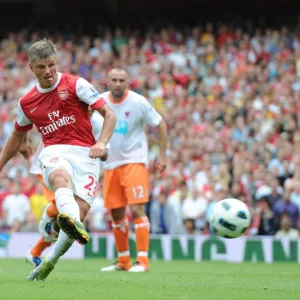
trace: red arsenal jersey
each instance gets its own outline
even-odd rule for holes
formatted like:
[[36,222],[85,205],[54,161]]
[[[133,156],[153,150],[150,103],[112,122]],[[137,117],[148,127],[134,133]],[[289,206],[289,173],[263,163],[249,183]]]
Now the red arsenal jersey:
[[104,99],[100,97],[100,95],[91,84],[82,78],[68,74],[58,73],[58,81],[51,87],[43,90],[38,84],[24,96],[19,100],[18,113],[15,128],[19,131],[27,131],[31,129],[34,123],[41,135],[45,147],[56,144],[63,144],[89,147],[95,144],[95,139],[92,132],[92,128],[88,111],[89,104],[96,110],[106,103]]

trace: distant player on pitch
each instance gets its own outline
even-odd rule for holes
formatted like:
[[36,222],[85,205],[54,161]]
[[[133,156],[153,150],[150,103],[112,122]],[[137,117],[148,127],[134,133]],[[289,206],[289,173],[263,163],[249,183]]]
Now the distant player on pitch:
[[[132,272],[143,272],[148,271],[149,267],[148,251],[149,249],[149,220],[145,214],[144,205],[149,200],[148,187],[148,149],[147,140],[145,132],[145,125],[153,126],[158,128],[158,144],[160,149],[156,167],[157,171],[161,172],[166,168],[167,160],[166,155],[167,133],[166,125],[163,119],[144,97],[132,91],[128,90],[129,80],[127,73],[122,69],[112,69],[108,75],[108,85],[109,91],[101,95],[105,100],[110,108],[115,112],[117,119],[115,130],[110,142],[111,147],[108,151],[108,159],[103,163],[104,169],[104,179],[103,194],[105,203],[105,207],[111,209],[113,221],[113,231],[115,239],[118,256],[117,262],[110,266],[103,268],[102,271],[115,271],[124,270]],[[132,266],[129,250],[129,245],[128,236],[129,232],[128,221],[125,215],[125,210],[127,205],[129,205],[132,213],[136,236],[137,258],[136,262]]]

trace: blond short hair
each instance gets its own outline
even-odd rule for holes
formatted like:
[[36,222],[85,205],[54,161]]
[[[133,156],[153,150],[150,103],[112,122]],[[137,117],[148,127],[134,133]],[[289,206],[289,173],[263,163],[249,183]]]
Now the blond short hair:
[[36,42],[32,45],[30,47],[28,50],[28,54],[29,62],[32,63],[38,58],[43,59],[49,58],[49,57],[53,56],[57,56],[57,51],[55,46],[52,41],[45,38]]

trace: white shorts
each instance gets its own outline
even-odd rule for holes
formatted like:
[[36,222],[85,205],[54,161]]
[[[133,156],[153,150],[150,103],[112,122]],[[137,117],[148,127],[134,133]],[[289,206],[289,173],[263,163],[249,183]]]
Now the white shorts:
[[93,159],[89,157],[90,148],[70,145],[52,145],[54,146],[49,146],[43,149],[39,156],[39,161],[45,183],[50,190],[53,190],[49,183],[48,178],[51,172],[57,169],[64,169],[70,176],[72,181],[74,194],[75,194],[91,205],[94,198],[94,196],[99,179],[100,169],[100,159]]

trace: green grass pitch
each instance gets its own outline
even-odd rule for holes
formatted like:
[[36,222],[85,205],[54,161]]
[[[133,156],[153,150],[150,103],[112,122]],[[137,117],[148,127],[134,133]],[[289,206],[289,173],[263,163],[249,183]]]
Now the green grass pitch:
[[0,259],[0,299],[37,300],[81,300],[86,299],[91,300],[98,299],[119,300],[123,299],[138,300],[160,300],[166,299],[191,300],[195,299],[208,300],[296,300],[300,300],[300,266],[292,263],[278,263],[269,265],[258,263],[230,264],[222,262],[207,262],[195,263],[191,261],[181,261],[165,262],[157,261],[151,263],[151,271],[147,273],[130,273],[126,272],[100,273],[100,268],[111,263],[104,260],[90,259],[75,261],[63,260],[59,262],[54,270],[45,282],[28,282],[26,276],[32,268],[22,260]]

